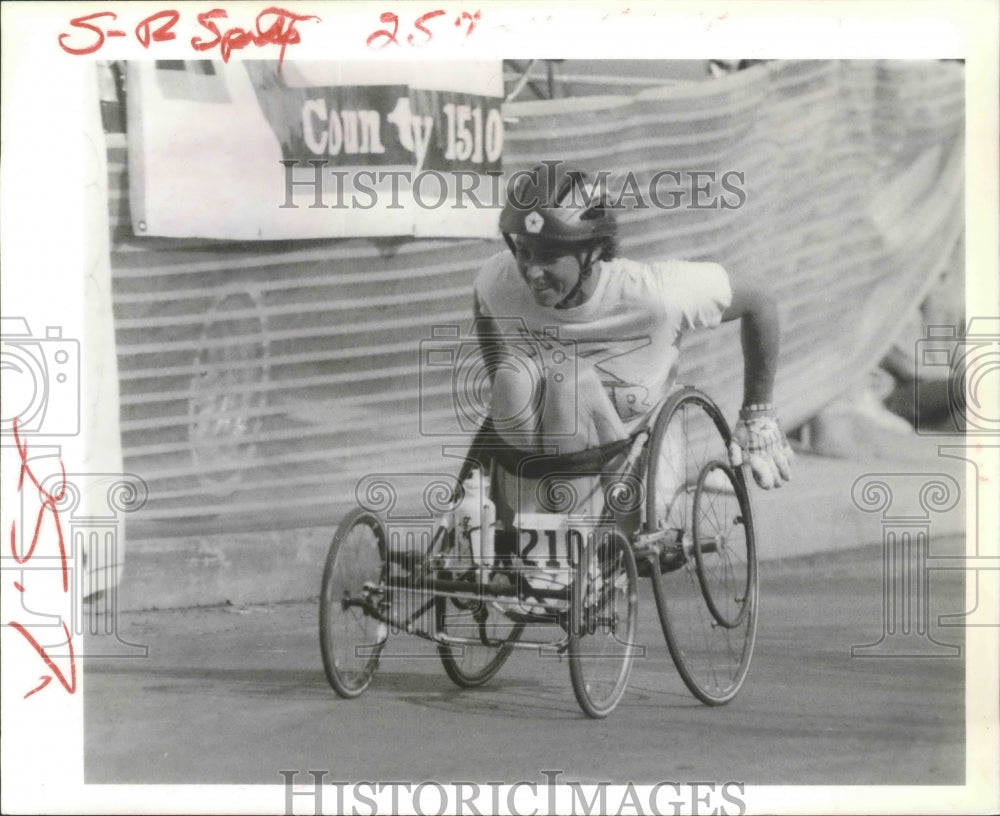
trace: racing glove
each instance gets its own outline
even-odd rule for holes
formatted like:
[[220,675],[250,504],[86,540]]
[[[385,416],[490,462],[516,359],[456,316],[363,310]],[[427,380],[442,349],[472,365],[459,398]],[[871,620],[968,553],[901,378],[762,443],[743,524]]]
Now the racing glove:
[[784,434],[770,405],[752,406],[742,409],[731,440],[729,450],[730,465],[738,467],[745,463],[749,465],[755,481],[763,489],[778,487],[791,476],[791,464],[794,454]]

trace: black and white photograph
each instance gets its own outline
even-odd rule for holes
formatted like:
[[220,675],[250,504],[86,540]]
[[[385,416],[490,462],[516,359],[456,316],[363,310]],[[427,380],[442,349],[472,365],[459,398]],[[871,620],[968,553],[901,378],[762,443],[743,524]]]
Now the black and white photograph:
[[2,3],[2,520],[3,813],[517,814],[992,813],[1000,809],[1000,590],[996,482],[1000,478],[999,11],[994,3],[500,2],[93,3]]

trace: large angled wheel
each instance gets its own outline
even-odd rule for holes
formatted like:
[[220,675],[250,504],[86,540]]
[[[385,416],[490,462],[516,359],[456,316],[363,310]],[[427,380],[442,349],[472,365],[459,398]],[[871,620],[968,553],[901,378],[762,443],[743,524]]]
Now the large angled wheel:
[[569,666],[574,693],[583,711],[592,718],[604,718],[615,709],[625,692],[634,657],[638,648],[635,643],[638,617],[637,569],[632,549],[620,534],[608,532],[599,541],[591,537],[576,568],[571,595],[569,651]]
[[339,696],[352,699],[363,693],[372,682],[389,629],[380,615],[384,608],[384,595],[387,570],[385,529],[377,515],[356,508],[342,522],[336,532],[329,551],[322,579],[319,620],[321,654],[327,679]]
[[510,620],[493,602],[486,600],[456,603],[450,599],[440,596],[436,601],[437,629],[440,634],[472,639],[476,642],[462,644],[438,643],[438,652],[447,675],[458,687],[469,688],[479,686],[490,680],[499,670],[513,651],[514,645],[524,631],[524,624]]
[[659,618],[673,662],[687,687],[700,701],[712,706],[726,703],[735,697],[747,677],[756,636],[758,605],[756,546],[751,503],[743,469],[731,469],[726,462],[730,431],[721,413],[709,397],[696,389],[685,388],[670,397],[655,421],[648,449],[646,476],[646,535],[660,531],[660,546],[666,550],[656,564],[649,564]]

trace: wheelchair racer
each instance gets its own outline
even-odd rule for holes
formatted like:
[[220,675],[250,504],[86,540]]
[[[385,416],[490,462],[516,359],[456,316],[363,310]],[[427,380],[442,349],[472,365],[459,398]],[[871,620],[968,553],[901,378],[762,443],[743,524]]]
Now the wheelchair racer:
[[[495,423],[495,432],[510,446],[529,449],[554,443],[562,454],[580,451],[620,440],[650,418],[674,385],[682,334],[739,319],[744,367],[743,401],[729,453],[733,466],[747,462],[757,484],[764,489],[776,488],[790,479],[792,452],[778,422],[772,398],[779,347],[779,323],[775,298],[763,281],[749,275],[730,274],[717,263],[672,260],[642,263],[617,256],[617,220],[602,191],[586,173],[551,161],[516,174],[500,217],[500,229],[510,249],[488,259],[474,283],[474,311],[484,359],[491,379],[490,415],[505,421]],[[536,348],[533,367],[520,364],[513,357],[525,347],[524,339]],[[559,349],[576,354],[572,377],[560,363]],[[530,336],[505,338],[505,324],[512,322]]]

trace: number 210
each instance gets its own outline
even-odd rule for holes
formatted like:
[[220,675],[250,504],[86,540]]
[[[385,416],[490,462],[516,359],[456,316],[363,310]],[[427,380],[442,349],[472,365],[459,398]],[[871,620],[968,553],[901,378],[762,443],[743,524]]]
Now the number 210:
[[526,566],[539,567],[538,561],[528,557],[538,544],[539,540],[539,533],[543,533],[546,540],[549,558],[545,562],[546,567],[554,568],[566,566],[568,554],[570,564],[574,561],[576,556],[574,545],[582,547],[583,543],[583,538],[580,532],[574,529],[567,529],[564,549],[560,554],[557,538],[558,530],[546,530],[522,529],[521,534],[527,537],[527,542],[521,547],[519,555]]

